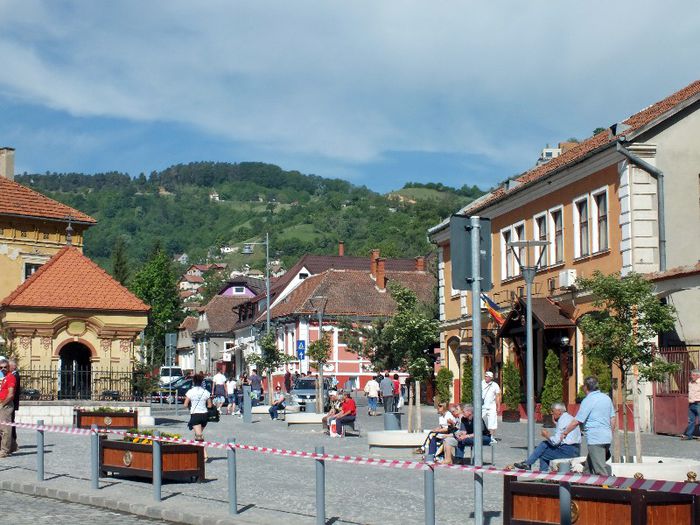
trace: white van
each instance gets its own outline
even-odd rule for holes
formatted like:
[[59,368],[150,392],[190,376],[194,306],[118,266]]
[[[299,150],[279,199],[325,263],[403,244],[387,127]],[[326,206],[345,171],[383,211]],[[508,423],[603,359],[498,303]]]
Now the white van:
[[160,374],[159,383],[161,387],[167,385],[183,376],[183,372],[181,367],[177,366],[164,366],[160,368]]

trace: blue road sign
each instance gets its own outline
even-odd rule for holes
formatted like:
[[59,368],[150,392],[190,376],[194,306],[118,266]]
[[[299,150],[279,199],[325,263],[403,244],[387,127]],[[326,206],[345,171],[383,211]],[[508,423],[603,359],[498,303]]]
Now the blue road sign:
[[306,343],[307,342],[303,340],[299,340],[297,344],[297,356],[298,360],[302,360],[305,359]]

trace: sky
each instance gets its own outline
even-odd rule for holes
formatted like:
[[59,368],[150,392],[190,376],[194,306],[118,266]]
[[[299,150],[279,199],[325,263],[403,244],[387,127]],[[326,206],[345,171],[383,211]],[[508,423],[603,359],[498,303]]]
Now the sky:
[[16,147],[16,173],[122,171],[133,176],[192,161],[262,161],[310,174],[341,178],[385,193],[409,181],[490,187],[533,166],[542,147],[573,137],[587,138],[596,127],[607,127],[700,78],[700,12],[695,1],[497,1],[257,0],[253,1],[107,0],[0,0],[0,146]]

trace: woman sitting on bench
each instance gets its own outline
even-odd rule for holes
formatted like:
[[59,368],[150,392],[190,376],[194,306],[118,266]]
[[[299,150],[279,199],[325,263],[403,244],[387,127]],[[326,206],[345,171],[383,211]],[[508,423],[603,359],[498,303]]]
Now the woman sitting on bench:
[[[462,404],[462,414],[460,430],[444,440],[445,447],[444,462],[451,465],[456,454],[461,459],[464,455],[464,451],[465,447],[470,447],[474,445],[475,431],[475,426],[473,414],[473,406],[469,404]],[[491,445],[491,435],[485,423],[482,418],[477,418],[481,423],[481,438],[484,445]]]
[[423,445],[416,450],[416,453],[425,453],[427,444],[427,454],[435,456],[438,451],[439,446],[446,437],[453,433],[456,427],[456,421],[448,409],[448,405],[444,403],[440,403],[437,407],[438,415],[438,426],[430,431]]

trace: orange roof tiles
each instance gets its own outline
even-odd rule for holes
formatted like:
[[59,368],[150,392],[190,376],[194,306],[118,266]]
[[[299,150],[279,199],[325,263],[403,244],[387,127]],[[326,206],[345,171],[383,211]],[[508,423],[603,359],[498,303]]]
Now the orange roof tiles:
[[3,308],[32,308],[55,309],[126,311],[145,313],[150,309],[149,307],[73,246],[66,246],[59,251],[45,264],[0,303]]
[[73,208],[63,204],[7,178],[0,176],[0,214],[55,219],[66,220],[69,216],[76,222],[93,224],[97,222],[95,219]]

